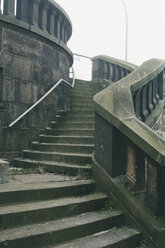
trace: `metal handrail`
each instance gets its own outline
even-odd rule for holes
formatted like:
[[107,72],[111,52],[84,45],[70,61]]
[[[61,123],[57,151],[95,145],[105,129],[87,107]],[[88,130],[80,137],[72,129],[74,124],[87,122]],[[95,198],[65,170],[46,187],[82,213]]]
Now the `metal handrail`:
[[73,53],[74,56],[81,57],[92,60],[92,58],[88,56],[83,55],[75,53]]
[[54,90],[57,86],[63,82],[67,84],[68,85],[73,88],[75,83],[74,71],[72,67],[73,79],[72,84],[71,84],[65,80],[64,79],[60,79],[54,86],[52,86],[50,90],[44,95],[35,103],[30,107],[22,114],[8,126],[11,128],[12,127],[27,114],[33,109],[42,101]]

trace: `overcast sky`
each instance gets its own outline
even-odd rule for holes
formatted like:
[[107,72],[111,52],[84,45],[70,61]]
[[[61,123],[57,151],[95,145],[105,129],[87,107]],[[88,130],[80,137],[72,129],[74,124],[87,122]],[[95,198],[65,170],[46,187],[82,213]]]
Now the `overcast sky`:
[[[73,29],[73,33],[68,45],[72,52],[86,55],[91,57],[103,54],[125,60],[125,15],[123,6],[120,0],[55,0],[59,5],[65,9],[72,21]],[[124,0],[127,8],[128,18],[128,61],[138,65],[151,58],[160,58],[165,59],[165,0]]]

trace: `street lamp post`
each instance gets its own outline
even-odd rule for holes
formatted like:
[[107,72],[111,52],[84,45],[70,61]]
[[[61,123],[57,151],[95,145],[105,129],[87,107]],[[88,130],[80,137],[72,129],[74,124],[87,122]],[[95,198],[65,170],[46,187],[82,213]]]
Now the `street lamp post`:
[[128,17],[127,10],[124,0],[121,0],[122,4],[124,8],[125,16],[125,61],[127,61],[128,47]]

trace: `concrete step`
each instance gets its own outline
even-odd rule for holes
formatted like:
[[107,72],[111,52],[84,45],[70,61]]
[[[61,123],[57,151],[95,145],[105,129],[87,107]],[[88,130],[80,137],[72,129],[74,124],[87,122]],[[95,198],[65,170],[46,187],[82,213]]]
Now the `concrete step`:
[[92,154],[88,153],[71,153],[53,152],[47,152],[28,150],[24,150],[23,153],[23,158],[26,158],[34,160],[43,161],[51,161],[66,162],[73,163],[78,165],[82,165],[91,164],[91,162]]
[[[28,183],[28,182],[23,184],[19,183],[14,183],[10,185],[4,185],[0,187],[0,205],[13,204],[23,202],[28,202],[39,201],[62,198],[62,197],[77,196],[93,193],[96,189],[96,185],[94,181],[88,179],[85,180],[81,179],[77,180],[73,179],[75,180],[61,181],[49,181],[48,183],[44,181],[42,181],[39,183],[36,182],[32,183]],[[33,165],[36,161],[32,161]],[[20,175],[21,179],[24,175]],[[19,162],[20,158],[18,158]]]
[[95,119],[94,115],[92,116],[83,116],[85,117],[81,116],[72,116],[68,117],[70,116],[66,117],[64,116],[60,118],[61,117],[57,118],[56,119],[56,120],[51,122],[52,124],[57,123],[65,122],[66,124],[69,123],[76,123],[74,122],[79,123],[77,122],[86,123],[95,123]]
[[60,136],[52,135],[46,135],[42,134],[40,135],[39,136],[39,142],[52,143],[61,143],[78,144],[94,144],[94,136],[92,135],[88,136],[90,135],[85,136],[84,134],[83,136],[77,135],[72,136],[64,135],[58,135]]
[[67,128],[55,128],[57,129],[47,128],[45,130],[45,134],[50,135],[58,135],[56,136],[64,135],[73,136],[77,135],[82,136],[90,136],[94,135],[94,128],[89,129],[91,128],[86,129],[88,128],[84,129],[80,128],[75,129],[77,128],[69,128],[65,127]]
[[90,123],[89,121],[87,122],[78,121],[72,122],[67,121],[65,122],[66,121],[60,122],[55,122],[55,121],[53,122],[52,120],[51,124],[51,128],[65,128],[63,127],[68,128],[81,128],[79,127],[86,129],[91,128],[89,129],[93,128],[94,130],[95,124],[95,123],[91,121]]
[[95,114],[94,110],[86,109],[73,109],[71,110],[66,113],[61,113],[61,118],[62,116],[69,117],[75,117],[73,116],[78,117],[76,116],[81,117],[89,117],[87,116],[92,117],[96,116],[95,115]]
[[46,143],[32,142],[32,148],[33,150],[44,151],[50,151],[54,152],[57,151],[64,152],[81,153],[92,153],[94,149],[94,145],[92,144],[77,144],[59,143]]
[[17,158],[15,159],[14,160],[14,166],[16,167],[28,169],[29,168],[36,168],[43,167],[46,172],[52,173],[56,173],[66,175],[72,175],[77,177],[78,178],[88,178],[91,176],[92,170],[90,164],[84,165],[79,165],[75,163],[64,162],[56,161],[40,161],[31,159],[23,158]]
[[71,92],[71,97],[75,97],[73,96],[80,97],[78,96],[82,97],[85,96],[93,98],[94,95],[98,93],[98,90],[94,90],[82,89],[83,90],[77,89],[73,89]]
[[78,214],[81,214],[85,212],[94,211],[105,207],[106,201],[108,201],[108,197],[104,194],[95,193],[76,197],[69,197],[44,201],[38,201],[28,203],[14,204],[10,205],[0,206],[0,218],[1,228],[3,225],[3,229],[5,229],[24,225],[28,225],[36,223],[40,223],[40,222],[53,220]]
[[138,230],[131,228],[123,226],[124,227],[113,228],[109,230],[103,231],[105,232],[96,233],[92,235],[78,239],[68,243],[56,246],[52,246],[48,248],[57,248],[55,247],[62,248],[82,248],[86,247],[91,248],[117,248],[121,247],[122,248],[134,248],[138,246],[141,241],[142,235]]
[[0,247],[3,248],[7,246],[10,247],[38,248],[45,247],[45,246],[59,244],[59,243],[82,237],[89,235],[109,229],[114,226],[121,226],[124,222],[124,217],[123,213],[117,210],[110,211],[89,212],[74,216],[74,217],[65,218],[57,220],[36,224],[20,227],[5,230],[0,232]]
[[71,109],[73,110],[77,109],[86,110],[94,110],[94,104],[92,103],[84,103],[78,102],[76,103],[76,102],[72,104],[71,102]]
[[71,98],[71,102],[74,101],[83,101],[81,102],[86,101],[93,102],[93,97],[91,94],[90,96],[88,95],[82,94],[84,95],[73,95],[72,93]]

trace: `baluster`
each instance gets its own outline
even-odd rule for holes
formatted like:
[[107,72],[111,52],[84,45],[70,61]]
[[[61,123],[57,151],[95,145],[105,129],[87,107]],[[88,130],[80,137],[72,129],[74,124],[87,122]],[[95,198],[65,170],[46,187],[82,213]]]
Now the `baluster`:
[[53,36],[54,35],[55,27],[55,18],[56,14],[55,10],[53,10],[50,15],[50,32]]
[[60,35],[61,21],[61,16],[58,14],[57,13],[55,20],[55,35],[58,40],[60,40]]
[[51,19],[52,10],[49,8],[47,12],[47,25],[46,29],[48,32],[49,34],[50,32],[50,27],[51,23],[50,25]]
[[32,0],[31,2],[30,0],[29,9],[29,18],[30,24],[36,26],[38,29],[39,25],[39,10],[40,0]]
[[145,121],[148,115],[147,104],[147,86],[144,86],[142,89],[142,114],[141,114],[142,116],[142,120]]
[[157,83],[157,76],[153,81],[153,97],[152,95],[153,99],[153,103],[154,107],[155,108],[158,102],[156,96],[156,89],[157,85],[156,87]]
[[21,20],[29,23],[30,22],[29,15],[29,2],[30,4],[29,0],[17,0],[17,12],[16,17]]
[[119,66],[115,65],[115,81],[118,81],[118,67]]
[[64,20],[62,30],[62,41],[65,42],[65,32],[66,22]]
[[68,29],[66,24],[64,35],[64,43],[67,44],[67,39],[68,41],[67,37],[68,39]]
[[121,71],[122,69],[119,65],[118,67],[118,79],[119,81],[122,77],[121,76]]
[[147,109],[149,113],[149,115],[152,111],[154,107],[152,101],[152,94],[153,96],[152,89],[153,91],[152,85],[152,81],[148,83],[147,88]]
[[137,90],[134,94],[133,98],[135,111],[136,115],[139,120],[142,120],[141,113],[142,106],[141,95],[141,89]]
[[43,5],[42,14],[42,28],[43,30],[47,30],[47,21],[48,11],[49,7],[45,4]]
[[145,186],[145,163],[144,154],[136,145],[129,141],[128,140],[127,147],[127,167],[126,174],[125,183],[127,187],[131,192],[135,194],[138,193],[144,193],[146,187]]
[[127,71],[128,70],[124,69],[124,77],[127,76]]
[[116,65],[112,64],[113,69],[113,73],[111,74],[113,74],[112,78],[112,82],[115,82],[115,75],[116,77],[115,72],[115,66]]
[[165,187],[164,179],[165,177],[165,170],[164,168],[160,168],[158,164],[151,159],[149,158],[147,158],[147,206],[152,210],[154,214],[158,216],[164,214],[165,210]]
[[109,77],[112,82],[113,80],[113,66],[110,62],[109,64],[110,72],[110,76]]
[[[15,15],[14,11],[15,13],[15,0],[5,0],[4,3],[4,13],[5,15],[9,15],[14,16]],[[0,3],[1,5],[1,0]]]
[[121,77],[122,79],[125,75],[125,71],[124,68],[121,67]]
[[105,78],[108,79],[110,78],[110,73],[109,66],[109,62],[106,62],[107,71],[106,76]]
[[63,38],[63,29],[64,21],[62,17],[60,19],[60,38],[61,42]]
[[43,0],[41,3],[40,1],[39,10],[39,18],[38,22],[39,28],[41,28],[43,30],[47,30],[47,17],[48,7]]
[[158,78],[157,91],[157,92],[159,96],[160,99],[163,100],[163,87],[164,75],[163,70],[160,74],[159,72]]

